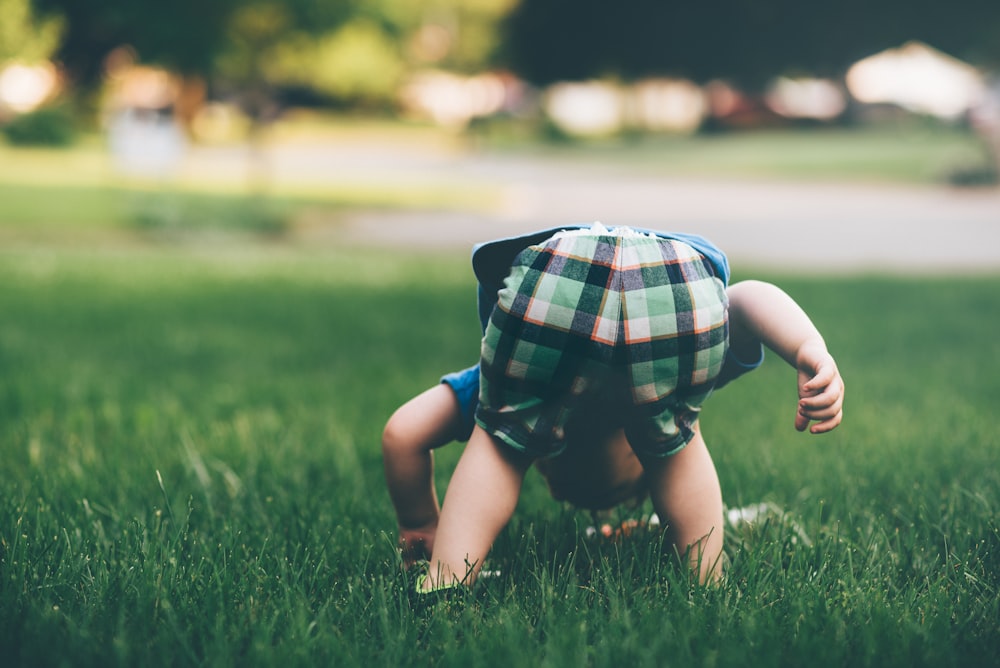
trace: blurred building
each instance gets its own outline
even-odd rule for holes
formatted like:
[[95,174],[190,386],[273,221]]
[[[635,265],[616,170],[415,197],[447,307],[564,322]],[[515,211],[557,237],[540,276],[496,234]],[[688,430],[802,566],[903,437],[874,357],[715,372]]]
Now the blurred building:
[[129,176],[162,178],[173,172],[178,166],[185,152],[187,141],[178,116],[178,107],[182,104],[184,88],[182,78],[162,68],[137,65],[130,50],[123,47],[113,52],[106,61],[105,106],[105,123],[108,140],[115,166],[121,174]]
[[853,65],[846,74],[846,84],[852,96],[863,104],[893,104],[912,112],[948,119],[956,119],[966,114],[980,103],[986,89],[983,75],[975,67],[919,42],[910,42],[900,47],[887,50],[864,59]]

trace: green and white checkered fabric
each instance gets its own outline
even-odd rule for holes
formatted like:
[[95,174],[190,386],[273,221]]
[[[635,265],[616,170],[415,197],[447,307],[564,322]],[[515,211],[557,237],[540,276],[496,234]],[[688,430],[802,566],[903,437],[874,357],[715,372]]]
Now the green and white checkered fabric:
[[610,405],[597,407],[587,399],[606,392],[607,385],[621,382],[623,398],[613,404],[634,448],[659,456],[675,452],[688,442],[700,406],[710,393],[725,357],[727,342],[727,305],[724,285],[704,257],[682,242],[636,233],[626,229],[563,233],[518,255],[498,299],[482,343],[480,401],[476,421],[490,433],[519,450],[541,457],[562,451],[564,428],[576,410],[608,410]]

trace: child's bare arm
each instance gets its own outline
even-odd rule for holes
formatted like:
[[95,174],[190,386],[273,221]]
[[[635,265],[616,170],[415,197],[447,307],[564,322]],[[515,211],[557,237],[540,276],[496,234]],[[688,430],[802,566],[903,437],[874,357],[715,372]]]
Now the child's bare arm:
[[806,314],[796,302],[777,286],[761,281],[744,281],[730,286],[728,292],[730,303],[730,344],[735,355],[752,359],[762,343],[776,353],[797,370],[799,402],[795,422],[796,430],[817,433],[828,432],[840,425],[843,415],[844,383],[834,359],[827,349],[824,339]]
[[384,469],[389,493],[396,511],[399,528],[399,544],[403,551],[404,565],[408,567],[417,560],[429,558],[432,551],[439,515],[439,505],[434,484],[432,450],[453,440],[458,429],[459,411],[455,395],[447,385],[440,384],[415,397],[402,406],[391,416],[383,432],[382,444]]

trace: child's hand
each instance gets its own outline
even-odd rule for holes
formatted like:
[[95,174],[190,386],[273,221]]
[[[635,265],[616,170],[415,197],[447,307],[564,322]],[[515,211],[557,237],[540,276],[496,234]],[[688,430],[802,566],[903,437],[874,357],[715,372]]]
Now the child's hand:
[[409,570],[416,562],[429,560],[433,550],[434,539],[436,534],[436,525],[432,526],[410,529],[399,527],[398,547],[400,548],[403,561],[403,567]]
[[795,426],[798,431],[804,431],[808,428],[811,433],[823,433],[831,431],[841,423],[843,414],[843,401],[845,386],[834,359],[821,343],[804,344],[799,350],[796,359],[796,364],[798,371],[798,390],[799,400]]

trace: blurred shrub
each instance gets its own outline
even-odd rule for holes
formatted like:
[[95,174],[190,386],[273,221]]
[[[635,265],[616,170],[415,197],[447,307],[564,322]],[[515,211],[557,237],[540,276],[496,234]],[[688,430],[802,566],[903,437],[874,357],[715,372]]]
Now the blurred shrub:
[[987,164],[959,168],[952,171],[948,176],[948,180],[951,185],[962,187],[991,187],[1000,185],[1000,174],[994,166]]
[[48,106],[15,117],[0,129],[10,144],[21,146],[67,146],[73,143],[76,136],[75,120],[65,108],[57,106]]
[[309,88],[338,99],[364,103],[392,102],[395,98],[404,72],[404,66],[397,43],[376,23],[362,19],[347,23],[335,32],[316,37],[300,34],[286,41],[277,48],[264,67],[266,77],[271,83]]

